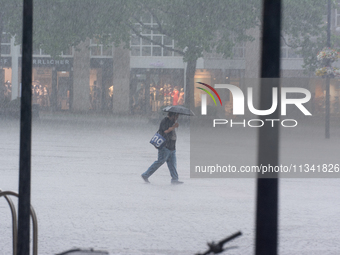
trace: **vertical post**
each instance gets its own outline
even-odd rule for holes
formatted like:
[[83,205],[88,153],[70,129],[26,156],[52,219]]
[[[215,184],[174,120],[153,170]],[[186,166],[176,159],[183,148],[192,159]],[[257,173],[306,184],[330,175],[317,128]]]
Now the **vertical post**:
[[73,112],[73,99],[74,95],[73,88],[73,66],[69,72],[69,82],[68,80],[69,86],[69,92],[70,90],[69,97],[69,111],[72,112]]
[[4,88],[5,90],[4,84],[5,80],[4,76],[4,71],[1,60],[1,44],[2,40],[3,24],[3,15],[4,14],[0,13],[0,107],[3,107],[5,103],[5,99]]
[[[329,75],[327,75],[326,80],[326,96],[325,101],[326,99],[325,106],[326,115],[325,118],[325,138],[328,139],[330,138],[330,79]],[[331,26],[331,0],[328,0],[328,4],[327,19],[327,47],[330,48],[331,46],[330,36],[331,32],[330,30]],[[329,60],[326,67],[331,67],[331,64]]]
[[[187,85],[186,71],[187,67],[187,62],[184,62],[184,82],[183,80],[184,84],[183,88],[184,90],[185,95],[184,93],[185,96],[186,95]],[[185,99],[186,97],[184,96],[184,105],[186,105]]]
[[12,95],[11,100],[17,99],[19,95],[19,88],[20,84],[18,75],[19,71],[19,60],[20,50],[20,46],[16,45],[15,44],[15,40],[13,37],[11,40],[11,50],[12,60],[11,58],[12,64],[12,73],[11,77],[12,87]]
[[32,114],[31,110],[32,106],[32,91],[31,87],[32,81],[32,43],[33,21],[33,0],[24,0],[23,9],[23,41],[22,45],[23,49],[22,56],[22,87],[21,108],[20,131],[20,151],[19,174],[19,189],[18,212],[18,232],[17,255],[25,255],[29,254],[30,228],[30,203],[31,169],[31,126]]
[[145,105],[145,109],[143,109],[145,112],[146,116],[151,116],[151,110],[150,99],[151,99],[150,95],[150,91],[151,75],[151,70],[149,69],[147,69],[146,76],[146,78],[144,86],[145,91],[144,94]]
[[58,99],[57,97],[58,95],[57,80],[57,71],[55,67],[53,67],[52,70],[52,83],[51,100],[51,109],[54,113],[57,109]]
[[[281,0],[263,0],[263,31],[261,65],[260,109],[269,109],[271,105],[272,92],[272,88],[277,87],[280,92],[279,78],[280,74],[280,39],[281,17]],[[256,255],[277,255],[278,239],[278,175],[276,173],[258,176],[257,183],[257,197],[256,220],[256,244],[255,251]],[[279,126],[265,125],[259,129],[258,148],[258,164],[276,166],[278,165]],[[271,116],[266,116],[266,118],[275,119],[279,119],[280,106]],[[264,119],[263,115],[260,119]]]
[[327,10],[328,8],[327,15],[327,47],[331,47],[331,40],[330,42],[331,37],[330,33],[331,23],[331,0],[328,0]]
[[325,112],[326,116],[325,117],[325,138],[328,139],[330,138],[330,78],[327,74],[326,81],[326,93]]

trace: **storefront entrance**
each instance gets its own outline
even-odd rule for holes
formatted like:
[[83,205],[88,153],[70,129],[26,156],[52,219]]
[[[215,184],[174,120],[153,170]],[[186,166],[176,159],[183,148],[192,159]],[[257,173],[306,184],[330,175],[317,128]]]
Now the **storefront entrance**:
[[179,105],[184,104],[184,69],[155,69],[131,69],[130,96],[130,108],[132,114],[137,114],[156,113],[163,107],[169,105]]
[[70,95],[71,87],[70,72],[62,71],[61,72],[57,72],[57,110],[70,110]]
[[12,95],[12,86],[11,79],[12,73],[11,62],[11,58],[3,57],[1,58],[0,59],[0,107],[7,104],[11,101]]
[[39,106],[40,110],[51,110],[55,111],[68,110],[72,109],[72,101],[73,75],[72,66],[73,60],[65,58],[59,60],[55,60],[50,58],[34,58],[33,61],[32,93],[32,103]]
[[89,94],[90,102],[90,110],[95,112],[104,111],[112,111],[113,105],[113,62],[112,58],[92,58],[90,63],[91,67],[90,74],[90,96]]

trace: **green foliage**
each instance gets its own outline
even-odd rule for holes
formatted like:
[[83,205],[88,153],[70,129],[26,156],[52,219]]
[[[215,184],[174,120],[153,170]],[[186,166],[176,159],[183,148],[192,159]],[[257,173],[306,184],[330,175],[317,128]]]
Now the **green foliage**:
[[[142,36],[142,34],[138,33],[133,28],[134,23],[138,23],[145,27],[143,20],[143,14],[152,15],[158,26],[157,30],[162,34],[166,35],[175,40],[176,44],[176,50],[184,56],[184,61],[196,60],[203,56],[203,52],[210,52],[214,51],[221,54],[225,57],[232,57],[232,49],[235,43],[253,39],[245,34],[248,29],[254,27],[258,22],[258,5],[259,1],[239,0],[194,0],[190,1],[182,0],[173,0],[169,1],[155,0],[142,0],[135,3],[138,7],[132,16],[130,27],[137,35]],[[161,47],[168,48],[163,45],[159,44]]]
[[[50,54],[54,57],[59,56],[63,51],[71,46],[75,46],[87,39],[97,37],[101,43],[108,44],[113,42],[117,46],[124,42],[128,44],[130,37],[130,31],[126,24],[125,20],[130,17],[131,6],[130,1],[118,0],[33,0],[33,47],[37,49],[42,48],[46,54]],[[22,37],[22,0],[0,0],[0,31],[5,31],[16,36],[16,43],[21,45]]]
[[[319,51],[326,46],[327,36],[327,1],[313,0],[283,0],[283,22],[281,35],[284,38],[283,42],[295,49],[297,53],[301,55],[304,60],[303,68],[307,71],[314,71],[318,64],[316,56]],[[335,42],[336,37],[332,37],[332,41]],[[335,3],[333,1],[333,9]]]
[[[102,44],[109,44],[113,42],[116,46],[123,44],[128,48],[132,30],[142,38],[143,34],[136,30],[135,24],[139,23],[143,27],[146,15],[152,15],[159,26],[151,28],[175,40],[175,49],[172,49],[161,43],[158,45],[183,55],[185,61],[195,61],[206,52],[215,52],[227,57],[232,57],[232,50],[235,44],[254,39],[248,34],[249,29],[259,26],[261,22],[262,1],[256,0],[151,0],[34,0],[34,24],[33,39],[35,48],[42,48],[48,55],[57,56],[68,47],[77,45],[88,38],[97,38]],[[316,65],[316,54],[325,46],[326,36],[326,29],[325,16],[327,12],[327,1],[313,0],[283,0],[283,11],[282,36],[287,45],[293,47],[303,56],[306,69],[313,70]],[[17,43],[21,42],[22,0],[0,0],[0,30],[5,31],[17,36]],[[339,45],[340,40],[337,36],[333,36],[332,41],[335,46]]]
[[107,44],[113,42],[118,46],[122,41],[129,42],[129,31],[122,24],[124,17],[129,15],[127,12],[127,1],[119,0],[110,1],[108,0],[57,0],[53,1],[47,0],[35,0],[34,21],[34,37],[35,47],[40,47],[53,56],[57,56],[64,50],[71,46],[75,46],[89,38],[95,38],[99,39],[101,43]]
[[15,35],[19,30],[17,29],[22,27],[22,0],[0,0],[0,26],[1,32],[13,32],[10,34]]

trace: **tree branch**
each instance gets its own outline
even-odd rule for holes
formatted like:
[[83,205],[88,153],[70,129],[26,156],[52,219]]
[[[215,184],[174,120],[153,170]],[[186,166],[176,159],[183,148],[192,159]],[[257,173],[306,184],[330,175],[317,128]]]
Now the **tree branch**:
[[157,16],[148,5],[144,5],[146,6],[146,8],[155,20],[159,27],[159,33],[162,34],[167,35],[171,37],[172,37],[171,35],[167,33],[168,32],[164,30],[160,21]]
[[288,47],[295,48],[302,47],[298,45],[299,46],[296,46],[289,44],[288,43],[283,35],[281,33],[281,38],[282,38],[284,42]]
[[[166,35],[172,38],[173,38],[173,34],[172,34],[165,30],[164,29],[158,17],[157,16],[148,5],[145,4],[145,6],[148,11],[156,21],[157,25],[158,25],[158,29],[151,27],[149,27],[147,28],[153,31],[158,32],[160,34]],[[145,24],[137,18],[135,16],[133,17],[142,27],[146,25]]]
[[134,28],[133,25],[129,24],[127,24],[134,33],[138,36],[143,39],[147,39],[145,40],[149,41],[154,44],[162,47],[162,48],[176,52],[183,56],[184,56],[184,52],[173,48],[165,45],[161,43],[159,43],[151,39],[146,36],[143,35]]

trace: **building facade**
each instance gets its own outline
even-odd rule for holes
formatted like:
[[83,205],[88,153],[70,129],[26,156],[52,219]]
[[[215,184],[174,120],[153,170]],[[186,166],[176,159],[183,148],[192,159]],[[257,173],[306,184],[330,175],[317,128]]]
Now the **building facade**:
[[[132,33],[130,50],[103,45],[92,39],[82,43],[76,49],[70,48],[65,51],[57,58],[52,58],[40,49],[34,49],[33,58],[33,75],[32,86],[33,104],[38,104],[41,110],[85,112],[111,112],[125,114],[148,114],[156,113],[164,106],[169,105],[184,104],[186,88],[186,64],[178,53],[163,48],[137,36]],[[242,88],[247,87],[247,80],[259,78],[260,56],[260,34],[258,28],[248,32],[256,39],[254,41],[236,45],[233,50],[233,58],[225,59],[216,54],[204,54],[203,58],[198,59],[195,77],[195,82],[203,82],[209,84],[232,84]],[[281,77],[304,78],[303,86],[309,89],[312,94],[311,108],[314,114],[323,113],[324,109],[325,81],[317,78],[312,74],[306,74],[302,66],[303,60],[294,50],[282,43],[281,52]],[[4,32],[1,44],[1,64],[3,75],[1,94],[4,100],[9,101],[20,97],[21,61],[20,46],[16,46],[13,39]],[[338,79],[331,79],[331,113],[339,113],[339,87],[340,83]],[[172,48],[176,48],[175,41],[150,29],[146,29],[142,35]],[[229,115],[232,111],[232,96],[226,92],[221,92],[224,103],[223,115]],[[201,90],[195,90],[194,98],[196,107],[200,106]],[[340,15],[335,9],[334,28],[339,26]],[[147,24],[151,27],[155,25],[151,17]]]

